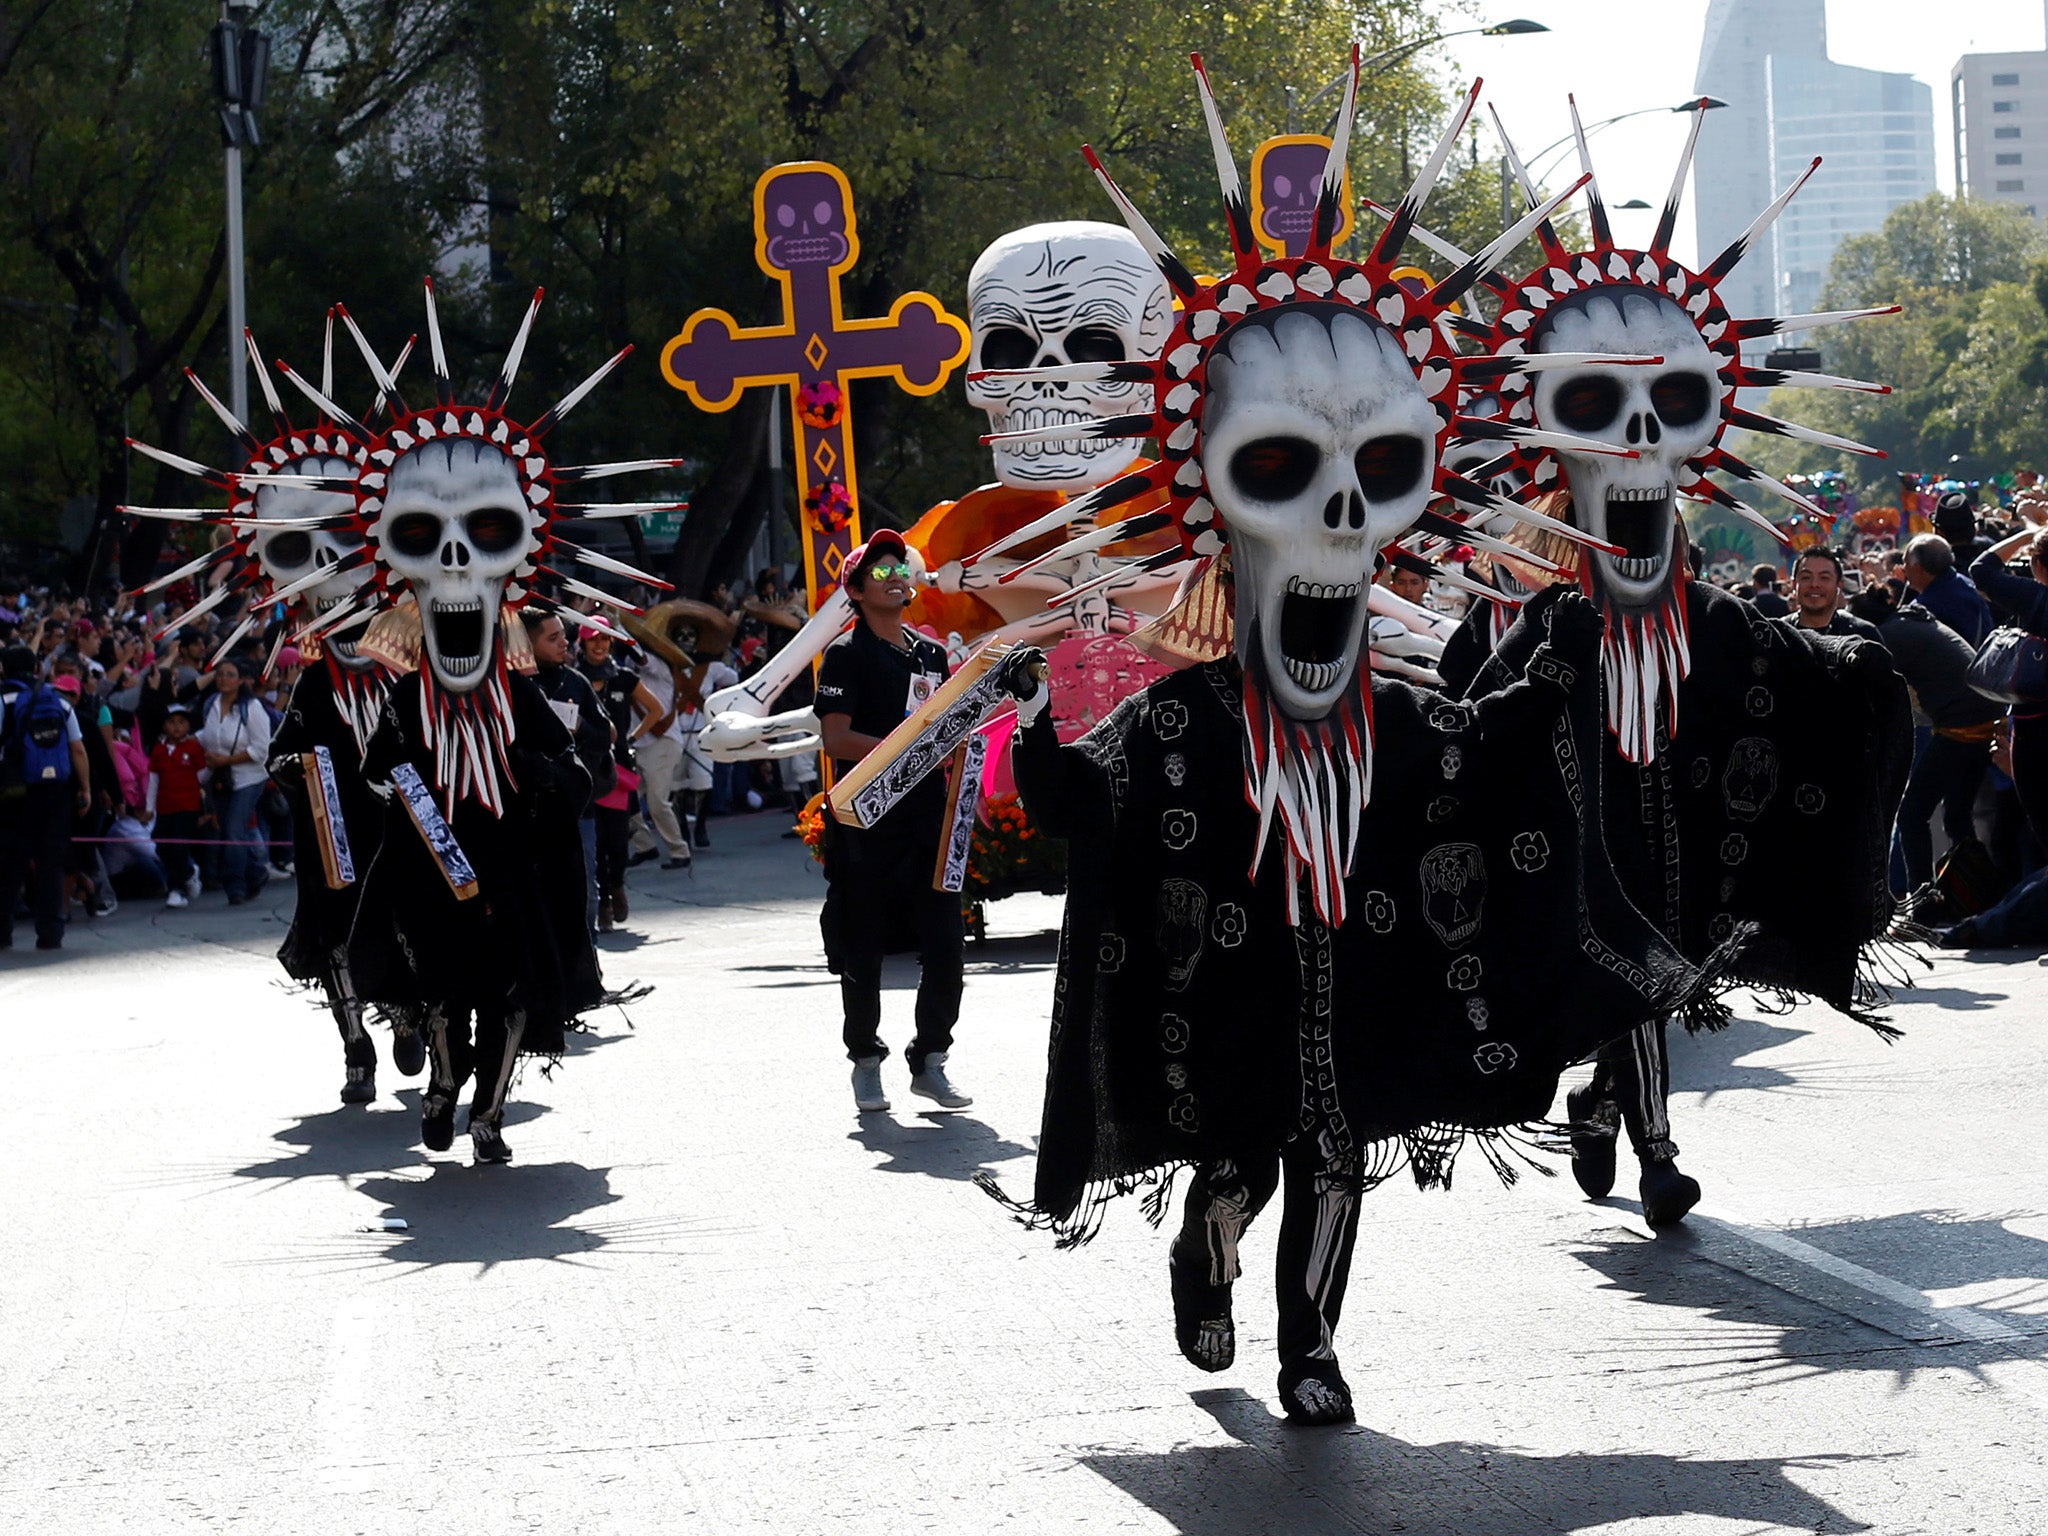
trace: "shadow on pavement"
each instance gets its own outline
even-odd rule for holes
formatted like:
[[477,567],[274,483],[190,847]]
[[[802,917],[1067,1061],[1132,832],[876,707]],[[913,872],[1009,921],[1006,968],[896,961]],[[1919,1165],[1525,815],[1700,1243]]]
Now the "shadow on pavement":
[[1237,1443],[1142,1455],[1090,1454],[1082,1462],[1188,1536],[1344,1536],[1392,1531],[1447,1536],[1536,1536],[1604,1528],[1637,1519],[1723,1518],[1750,1530],[1783,1527],[1817,1533],[1856,1533],[1872,1529],[1799,1485],[1790,1474],[1853,1459],[1833,1456],[1721,1460],[1652,1454],[1537,1454],[1472,1441],[1412,1444],[1360,1424],[1340,1430],[1296,1430],[1240,1389],[1196,1392],[1192,1397]]
[[[1739,1017],[1720,1030],[1692,1037],[1675,1028],[1668,1035],[1673,1092],[1698,1092],[1706,1101],[1723,1092],[1773,1092],[1801,1097],[1826,1097],[1874,1074],[1883,1073],[1887,1082],[1897,1082],[1896,1063],[1887,1058],[1842,1061],[1804,1062],[1786,1066],[1745,1062],[1740,1059],[1802,1040],[1817,1033],[1814,1029]],[[1844,1028],[1862,1034],[1862,1027],[1843,1021]]]
[[1631,1233],[1571,1251],[1605,1279],[1605,1287],[1697,1319],[1689,1339],[1661,1332],[1619,1352],[1652,1355],[1660,1373],[1751,1382],[1860,1371],[1892,1373],[1904,1385],[1918,1370],[1975,1369],[1986,1359],[2048,1359],[2048,1261],[2048,1242],[2011,1230],[2001,1218],[1965,1219],[1940,1211],[1787,1229],[1784,1235],[1925,1295],[1932,1306],[1953,1304],[1944,1292],[1966,1292],[1972,1314],[2012,1328],[2013,1337],[1972,1340],[1954,1334],[1938,1317],[1866,1292],[1775,1254],[1725,1227],[1688,1225],[1650,1241]]
[[[397,1099],[405,1106],[403,1112],[371,1111],[353,1105],[295,1119],[271,1138],[279,1146],[296,1150],[227,1171],[230,1177],[260,1180],[329,1177],[341,1178],[420,1162],[418,1119],[421,1089],[411,1086],[383,1096]],[[544,1105],[514,1100],[506,1107],[507,1128],[533,1121],[548,1112]]]
[[916,1121],[906,1123],[881,1114],[863,1114],[859,1125],[847,1138],[889,1159],[876,1165],[876,1172],[917,1174],[948,1180],[969,1181],[985,1170],[1032,1153],[1032,1148],[1000,1137],[992,1127],[965,1114],[949,1112],[928,1114]]
[[503,1262],[574,1259],[606,1247],[612,1236],[602,1224],[562,1225],[572,1218],[620,1200],[610,1188],[608,1168],[587,1168],[571,1163],[477,1166],[461,1161],[440,1161],[426,1180],[389,1176],[363,1180],[358,1190],[386,1207],[384,1217],[404,1219],[409,1230],[378,1235],[386,1244],[381,1257],[410,1266],[469,1264],[487,1268]]

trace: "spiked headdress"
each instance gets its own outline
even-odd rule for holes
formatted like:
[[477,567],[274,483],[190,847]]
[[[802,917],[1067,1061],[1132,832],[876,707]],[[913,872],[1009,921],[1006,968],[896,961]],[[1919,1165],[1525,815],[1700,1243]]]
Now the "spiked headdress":
[[[1647,250],[1629,250],[1615,245],[1575,101],[1570,104],[1593,242],[1589,248],[1571,252],[1564,246],[1546,215],[1534,228],[1545,262],[1518,284],[1492,272],[1486,282],[1501,302],[1491,327],[1460,322],[1459,329],[1500,356],[1521,356],[1545,312],[1562,301],[1595,289],[1645,289],[1670,299],[1688,316],[1720,364],[1719,425],[1708,448],[1688,462],[1691,478],[1680,482],[1680,494],[1726,508],[1784,543],[1788,537],[1767,516],[1706,478],[1712,470],[1763,487],[1805,512],[1826,515],[1812,500],[1721,446],[1728,426],[1853,453],[1883,456],[1879,449],[1735,405],[1737,388],[1817,387],[1887,394],[1891,386],[1828,375],[1763,368],[1744,363],[1740,351],[1743,342],[1900,312],[1898,305],[1792,316],[1732,319],[1719,293],[1719,284],[1747,257],[1822,163],[1817,156],[1756,218],[1740,236],[1698,270],[1688,269],[1669,254],[1682,196],[1707,105],[1703,98],[1693,110],[1691,129]],[[1559,467],[1554,454],[1525,444],[1522,456],[1532,498],[1559,487]],[[1533,424],[1534,400],[1526,379],[1510,376],[1497,387],[1508,400],[1508,420]],[[1539,196],[1503,127],[1498,129],[1502,147],[1532,209]]]
[[[368,564],[368,553],[356,554],[282,585],[271,577],[258,558],[258,537],[266,531],[281,534],[340,530],[354,524],[352,511],[321,518],[270,521],[259,516],[258,493],[266,487],[305,487],[349,493],[354,483],[325,469],[307,472],[323,461],[342,459],[355,471],[365,464],[373,431],[334,403],[332,331],[336,311],[328,311],[320,387],[316,388],[282,363],[278,365],[311,403],[316,413],[311,425],[295,425],[264,365],[252,332],[242,335],[275,429],[264,439],[231,411],[192,369],[185,370],[188,381],[226,428],[240,461],[239,469],[217,469],[130,438],[127,445],[149,458],[190,475],[227,494],[226,508],[123,506],[116,509],[126,515],[202,525],[227,531],[229,537],[205,554],[144,584],[141,593],[158,591],[188,580],[215,583],[198,601],[161,627],[159,636],[179,628],[239,595],[247,599],[247,614],[214,651],[216,663],[247,636],[264,606],[289,600],[336,575]],[[293,638],[308,641],[366,610],[349,604],[349,612],[324,615]],[[368,416],[374,418],[388,403],[381,391]],[[392,372],[400,372],[412,348],[410,340]]]
[[[517,422],[505,408],[545,293],[537,288],[499,371],[480,405],[457,402],[442,340],[432,278],[424,283],[428,339],[435,387],[435,401],[415,408],[408,403],[344,306],[337,309],[379,385],[392,401],[392,425],[367,449],[363,470],[354,482],[359,520],[373,547],[379,542],[378,515],[383,509],[390,469],[399,457],[427,442],[465,439],[487,445],[511,462],[530,513],[530,545],[505,593],[508,606],[519,607],[533,599],[532,582],[537,572],[553,577],[564,590],[626,611],[639,612],[632,605],[545,562],[550,556],[668,591],[668,583],[561,536],[561,524],[683,509],[676,501],[596,504],[563,503],[558,496],[562,486],[636,471],[679,468],[681,459],[650,459],[581,466],[555,465],[543,445],[548,433],[634,350],[628,343],[529,425]],[[376,583],[386,597],[393,596],[394,571],[381,556],[376,563]]]

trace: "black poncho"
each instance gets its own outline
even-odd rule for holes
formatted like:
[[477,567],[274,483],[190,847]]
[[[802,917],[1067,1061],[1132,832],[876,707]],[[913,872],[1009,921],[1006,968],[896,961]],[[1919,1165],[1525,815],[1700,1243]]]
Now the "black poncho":
[[[457,800],[451,828],[476,874],[478,895],[458,902],[397,795],[385,807],[385,834],[362,894],[349,952],[351,974],[366,1001],[525,1011],[524,1053],[559,1055],[566,1025],[606,997],[585,919],[586,876],[578,820],[590,784],[568,730],[530,679],[510,674],[513,788],[502,818],[468,798]],[[411,761],[432,784],[432,764],[420,728],[420,677],[414,673],[393,685],[365,757],[364,777],[373,784],[387,782],[395,764]]]
[[[373,864],[384,825],[385,806],[365,785],[361,772],[362,748],[341,709],[329,665],[315,664],[302,675],[272,741],[271,763],[293,809],[296,902],[293,921],[277,956],[288,974],[300,981],[325,980],[335,951],[348,943],[365,875]],[[356,880],[337,889],[328,886],[304,780],[296,758],[322,745],[330,750],[339,797],[337,811],[344,826],[356,872]]]
[[[1911,729],[1908,695],[1883,645],[1856,638],[1823,635],[1764,617],[1752,605],[1703,583],[1688,581],[1679,596],[1688,606],[1691,672],[1677,688],[1677,731],[1649,765],[1627,763],[1608,739],[1604,750],[1608,839],[1627,890],[1638,907],[1696,960],[1746,925],[1755,928],[1734,969],[1740,980],[1783,993],[1814,996],[1869,1023],[1877,994],[1858,968],[1866,948],[1885,933],[1894,911],[1886,880],[1889,839],[1910,761]],[[1477,672],[1471,689],[1483,692],[1521,674],[1536,651],[1529,635],[1517,628]]]
[[1198,666],[1147,687],[1075,744],[1061,748],[1045,716],[1018,737],[1015,775],[1033,821],[1069,842],[1070,871],[1034,1207],[1072,1242],[1088,1235],[1103,1199],[1176,1164],[1265,1154],[1306,1133],[1373,1182],[1408,1162],[1422,1182],[1448,1182],[1452,1156],[1468,1132],[1497,1133],[1546,1114],[1562,1068],[1611,1038],[1700,997],[1706,983],[1620,895],[1597,817],[1601,755],[1596,624],[1561,655],[1542,643],[1527,679],[1475,704],[1458,704],[1398,681],[1373,684],[1373,778],[1342,928],[1288,923],[1278,848],[1250,873],[1257,824],[1244,790],[1241,674],[1232,660]]

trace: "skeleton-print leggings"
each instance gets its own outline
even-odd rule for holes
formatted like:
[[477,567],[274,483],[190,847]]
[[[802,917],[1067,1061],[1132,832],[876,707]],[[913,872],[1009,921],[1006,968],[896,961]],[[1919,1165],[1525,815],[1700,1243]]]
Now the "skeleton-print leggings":
[[436,1007],[428,1019],[429,1096],[454,1100],[473,1073],[475,1078],[469,1121],[470,1126],[501,1123],[525,1025],[525,1013],[515,1010],[477,1008],[473,1042],[470,1009],[447,1011]]
[[1666,1034],[1668,1021],[1660,1020],[1642,1025],[1628,1036],[1610,1042],[1597,1053],[1593,1086],[1599,1099],[1617,1105],[1638,1159],[1645,1162],[1669,1160],[1678,1154],[1671,1137],[1668,1112],[1669,1074]]
[[346,1066],[353,1068],[375,1068],[377,1060],[374,1044],[364,1025],[364,1007],[354,988],[346,963],[346,945],[336,948],[330,955],[324,981],[329,1007],[344,1044]]
[[1284,1172],[1285,1188],[1275,1268],[1278,1309],[1278,1347],[1283,1366],[1335,1360],[1334,1335],[1341,1315],[1359,1219],[1361,1185],[1358,1173],[1306,1138],[1296,1138],[1278,1155],[1251,1164],[1227,1160],[1198,1167],[1189,1188],[1177,1250],[1191,1258],[1206,1252],[1211,1285],[1232,1284],[1239,1276],[1239,1245],[1248,1226],[1270,1200]]

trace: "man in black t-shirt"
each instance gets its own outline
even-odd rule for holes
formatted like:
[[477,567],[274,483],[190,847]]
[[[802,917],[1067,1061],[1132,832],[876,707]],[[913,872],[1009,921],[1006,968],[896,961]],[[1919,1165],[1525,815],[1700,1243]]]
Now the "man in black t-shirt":
[[[914,1040],[905,1052],[912,1092],[954,1109],[973,1102],[949,1083],[945,1070],[962,992],[962,922],[958,894],[933,889],[933,874],[942,837],[946,795],[943,777],[934,773],[869,829],[855,829],[826,818],[825,866],[829,889],[820,922],[829,966],[840,976],[846,1045],[857,1106],[863,1112],[888,1110],[879,1070],[889,1051],[879,1038],[881,970],[885,953],[913,941],[922,961]],[[853,629],[826,649],[815,700],[824,745],[839,775],[848,771],[945,682],[949,669],[944,649],[903,624],[902,614],[915,592],[905,544],[896,532],[884,529],[851,554],[844,569],[843,585],[861,615]]]

